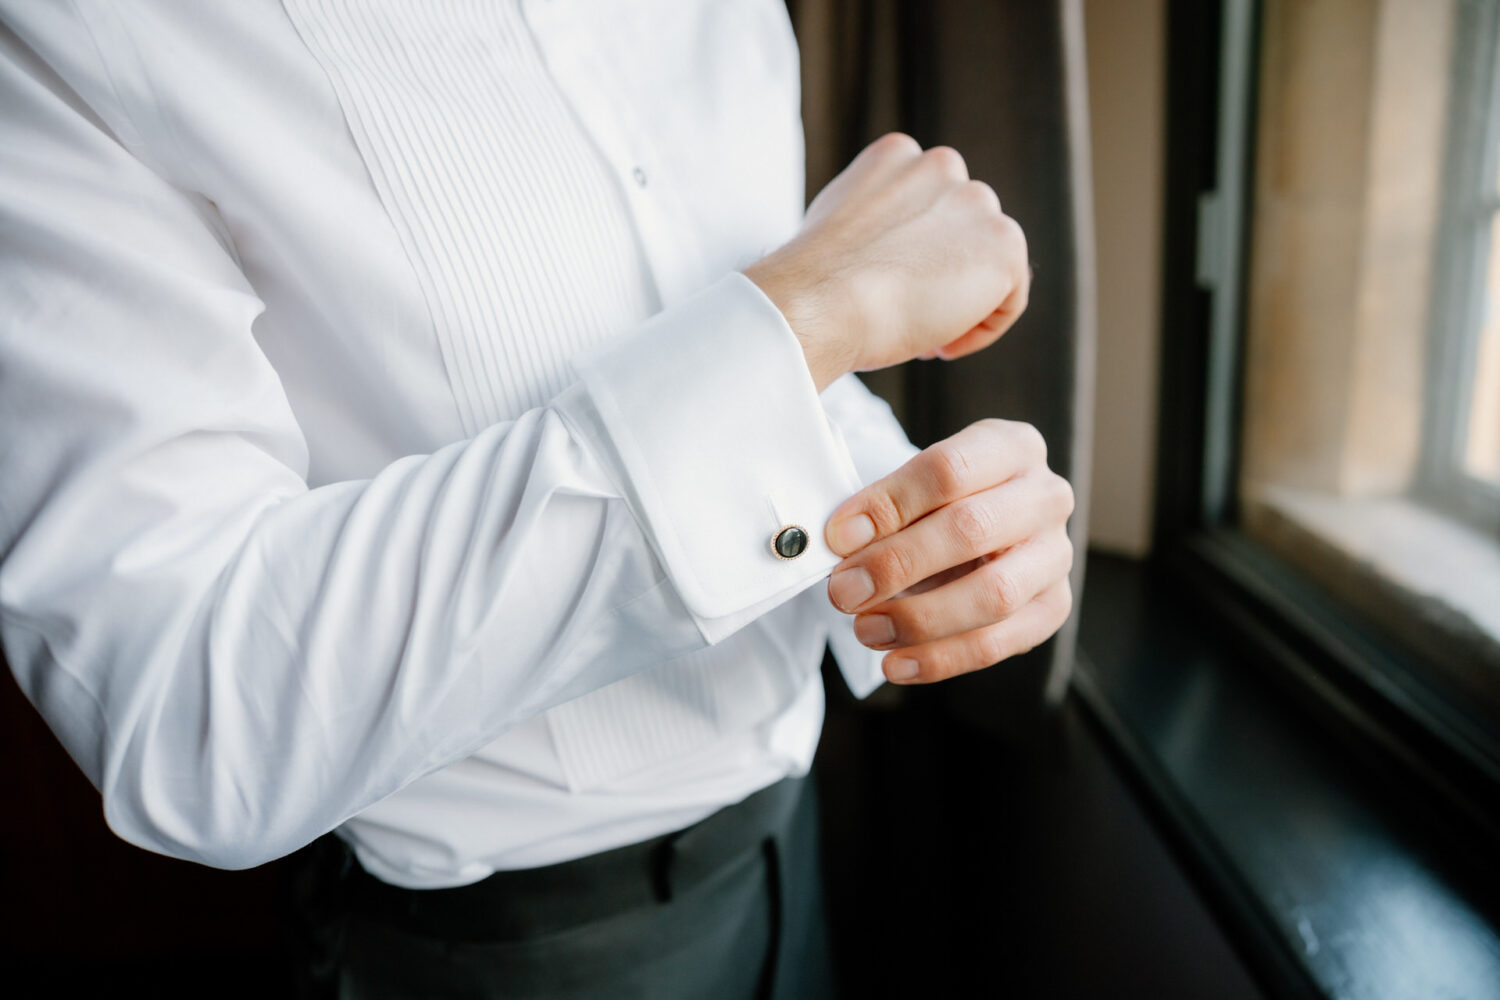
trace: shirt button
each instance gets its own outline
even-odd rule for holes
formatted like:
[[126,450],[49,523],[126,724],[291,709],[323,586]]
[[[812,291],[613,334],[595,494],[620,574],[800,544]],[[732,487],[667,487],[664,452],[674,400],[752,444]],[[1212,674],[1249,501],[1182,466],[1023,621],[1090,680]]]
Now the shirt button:
[[632,175],[637,185],[642,188],[647,187],[647,175],[642,167],[637,166],[632,170]]
[[788,525],[780,530],[773,538],[771,547],[773,552],[779,559],[786,560],[795,559],[807,549],[808,537],[806,530],[800,526],[794,525]]

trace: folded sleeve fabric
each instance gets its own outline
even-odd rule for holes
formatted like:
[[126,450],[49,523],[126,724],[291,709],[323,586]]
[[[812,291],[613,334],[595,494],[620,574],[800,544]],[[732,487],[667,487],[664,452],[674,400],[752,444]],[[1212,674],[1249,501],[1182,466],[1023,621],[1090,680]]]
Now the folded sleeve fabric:
[[[292,850],[416,778],[465,756],[523,718],[723,637],[823,576],[835,559],[821,544],[822,520],[858,483],[850,457],[829,424],[786,323],[746,278],[730,276],[582,361],[578,381],[552,402],[440,450],[395,461],[368,479],[307,486],[308,442],[254,331],[263,308],[206,200],[166,181],[125,149],[72,82],[65,82],[8,31],[0,34],[0,559],[0,619],[6,656],[22,687],[102,794],[108,822],[121,837],[151,849],[227,868],[254,865]],[[794,560],[777,559],[768,545],[783,523],[805,526],[811,544]]]
[[[597,453],[610,456],[622,486],[642,515],[663,565],[710,643],[718,641],[745,622],[825,576],[838,559],[824,544],[822,527],[836,505],[860,487],[859,476],[819,402],[797,342],[779,311],[748,278],[735,273],[578,364],[593,418],[575,421]],[[793,559],[777,558],[772,542],[787,527],[805,532],[805,548]]]
[[[872,483],[895,471],[919,451],[908,439],[887,403],[869,391],[856,375],[848,374],[833,382],[822,394],[822,403],[840,443],[850,456],[862,486]],[[852,627],[853,617],[839,612],[824,596],[818,605],[827,625],[830,645],[846,683],[856,697],[865,698],[884,681],[881,665],[884,655],[865,646],[855,637]]]

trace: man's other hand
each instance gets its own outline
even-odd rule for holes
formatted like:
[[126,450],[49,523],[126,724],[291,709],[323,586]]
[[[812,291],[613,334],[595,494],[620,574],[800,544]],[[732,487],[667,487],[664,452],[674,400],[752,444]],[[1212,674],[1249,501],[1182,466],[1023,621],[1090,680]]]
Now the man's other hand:
[[826,528],[827,543],[844,558],[830,576],[829,597],[838,609],[855,615],[855,635],[868,647],[890,651],[882,665],[887,678],[899,683],[929,682],[980,669],[1037,646],[1066,621],[1073,602],[1068,577],[1074,552],[1065,527],[1075,502],[1071,486],[1047,467],[1045,442],[1030,424],[985,419],[922,452],[896,471],[853,496],[836,510]]
[[796,238],[744,271],[780,309],[801,345],[818,391],[846,372],[878,369],[919,357],[957,358],[990,345],[1015,322],[1026,306],[1030,280],[1026,243],[1019,224],[1003,213],[998,197],[986,183],[970,180],[963,158],[951,148],[935,147],[924,152],[912,138],[894,132],[873,142],[815,198]]

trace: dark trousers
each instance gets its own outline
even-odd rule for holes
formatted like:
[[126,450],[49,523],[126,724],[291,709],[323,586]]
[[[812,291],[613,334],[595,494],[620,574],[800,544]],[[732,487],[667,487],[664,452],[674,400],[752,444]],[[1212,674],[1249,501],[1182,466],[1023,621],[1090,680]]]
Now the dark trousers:
[[355,998],[711,998],[727,1000],[816,1000],[833,996],[822,896],[816,800],[810,779],[785,780],[678,833],[559,865],[496,874],[474,885],[444,890],[404,890],[381,882],[364,872],[343,843],[330,835],[295,856],[289,868],[289,941],[308,996]]

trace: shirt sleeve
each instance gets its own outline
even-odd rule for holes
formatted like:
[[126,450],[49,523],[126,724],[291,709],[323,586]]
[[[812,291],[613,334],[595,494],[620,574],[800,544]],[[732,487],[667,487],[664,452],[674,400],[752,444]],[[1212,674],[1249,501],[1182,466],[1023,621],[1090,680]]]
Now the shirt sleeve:
[[[909,440],[886,402],[871,392],[857,376],[850,374],[839,378],[824,390],[821,399],[840,445],[846,447],[854,465],[861,486],[874,482],[895,471],[919,451]],[[885,653],[866,648],[853,634],[853,617],[840,612],[828,599],[824,588],[814,588],[829,632],[829,644],[847,685],[856,697],[865,698],[884,682],[881,664]]]
[[[835,558],[821,545],[821,521],[857,484],[849,457],[823,414],[795,341],[780,315],[748,280],[733,274],[584,360],[578,381],[552,403],[432,453],[398,460],[366,480],[307,487],[307,446],[278,378],[253,336],[263,310],[204,199],[169,184],[126,150],[91,101],[0,25],[0,638],[18,682],[101,793],[108,824],[128,842],[220,867],[247,867],[291,851],[416,778],[473,752],[516,721],[722,637],[826,575]],[[805,525],[813,544],[797,560],[778,560],[768,543],[783,521]]]

